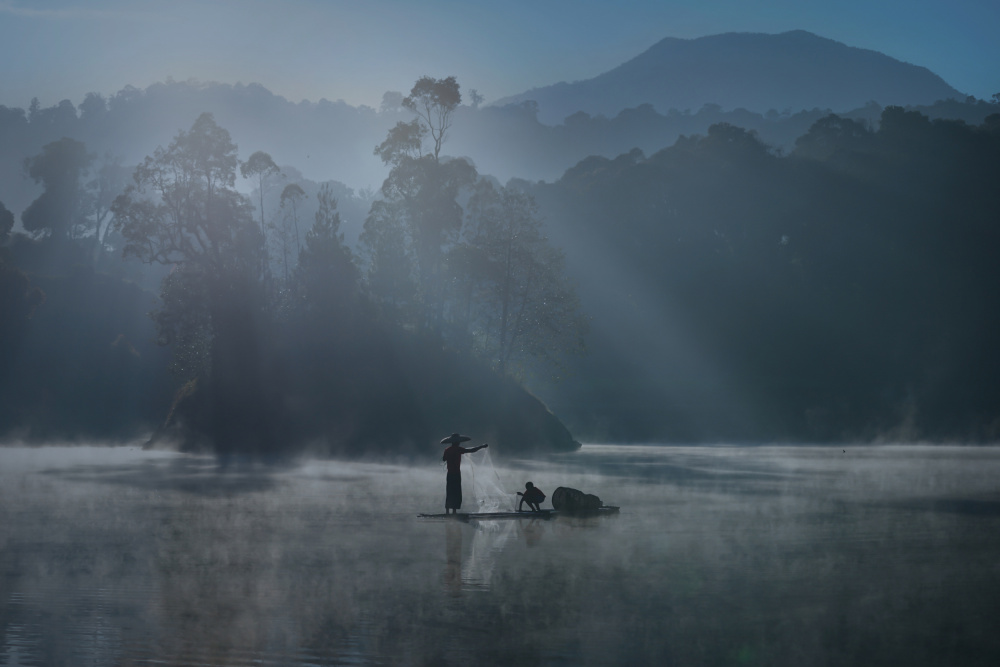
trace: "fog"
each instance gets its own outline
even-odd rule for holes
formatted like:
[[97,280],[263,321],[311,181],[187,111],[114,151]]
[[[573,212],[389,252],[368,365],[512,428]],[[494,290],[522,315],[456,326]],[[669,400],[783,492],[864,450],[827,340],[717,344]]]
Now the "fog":
[[[999,359],[992,342],[997,323],[991,303],[997,268],[988,250],[995,240],[996,105],[978,99],[907,108],[874,104],[838,115],[822,110],[766,114],[708,104],[694,113],[639,107],[610,119],[580,114],[556,126],[542,125],[532,104],[488,108],[456,79],[424,77],[406,94],[388,91],[379,110],[326,101],[293,104],[259,86],[168,82],[44,108],[3,109],[0,192],[2,259],[15,286],[3,328],[0,433],[47,439],[129,437],[184,421],[188,432],[168,434],[188,446],[213,448],[223,437],[246,443],[214,409],[258,416],[271,423],[248,429],[269,441],[240,447],[292,449],[326,440],[331,451],[364,450],[373,440],[397,449],[417,447],[459,426],[489,436],[522,419],[499,413],[471,418],[476,397],[448,379],[476,375],[468,363],[486,367],[538,397],[569,430],[559,440],[752,442],[905,439],[995,441]],[[142,221],[143,209],[170,195],[140,164],[174,175],[191,163],[182,153],[204,118],[211,126],[233,224],[192,214],[169,223],[162,208],[153,227]],[[429,117],[403,103],[429,93],[425,84],[449,88],[447,103],[437,108],[448,129],[435,137]],[[174,224],[196,225],[220,247],[205,252],[169,242]],[[500,239],[517,219],[527,226],[509,236],[520,244],[519,264],[503,264]],[[255,154],[268,158],[265,172],[243,172]],[[391,435],[383,427],[385,415],[408,415]],[[181,388],[200,378],[202,390],[183,402]],[[460,409],[436,386],[472,399]],[[545,448],[548,438],[527,434],[526,448]],[[145,184],[114,204],[141,173]],[[415,144],[396,131],[418,127]],[[512,285],[524,303],[511,310]],[[169,189],[199,181],[170,180]]]
[[[965,96],[927,69],[799,30],[665,41],[593,78],[490,99],[466,73],[484,53],[451,70],[405,74],[430,59],[385,66],[410,45],[475,43],[476,33],[442,41],[416,30],[365,65],[388,70],[379,104],[345,101],[336,93],[291,99],[316,63],[279,87],[225,78],[278,46],[203,72],[223,81],[153,79],[60,101],[0,107],[0,665],[458,665],[984,665],[997,663],[1000,434],[999,263],[1000,100]],[[553,502],[560,486],[599,496],[607,511],[486,516],[482,480],[499,483],[508,508],[529,480]],[[439,442],[452,432],[489,447],[463,459],[464,514],[443,518],[446,474]],[[18,23],[112,20],[101,11],[21,9],[0,1],[0,13]],[[595,63],[627,48],[586,43]],[[349,60],[323,63],[325,76],[353,67]],[[282,7],[280,22],[302,20]],[[404,24],[408,9],[383,24]]]
[[995,448],[909,446],[767,447],[592,447],[568,455],[501,462],[497,472],[509,491],[529,479],[549,494],[560,484],[583,489],[623,508],[618,516],[469,522],[417,519],[418,511],[440,512],[444,491],[444,467],[311,460],[280,470],[255,468],[221,471],[215,459],[131,447],[7,448],[0,450],[2,484],[0,664],[290,664],[733,664],[991,664],[1000,648],[991,624],[1000,598],[994,571],[1000,504],[995,488],[1000,452]]

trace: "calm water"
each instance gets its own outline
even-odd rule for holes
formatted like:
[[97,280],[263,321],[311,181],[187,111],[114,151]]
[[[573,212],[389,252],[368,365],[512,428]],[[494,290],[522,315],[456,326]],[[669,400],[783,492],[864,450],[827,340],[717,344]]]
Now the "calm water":
[[416,519],[417,512],[442,512],[445,474],[441,466],[411,467],[322,461],[279,471],[218,469],[215,460],[133,448],[0,448],[0,665],[1000,665],[1000,448],[918,447],[587,447],[577,453],[536,461],[502,461],[498,475],[511,492],[529,479],[549,494],[560,484],[592,492],[623,509],[618,517],[470,523]]

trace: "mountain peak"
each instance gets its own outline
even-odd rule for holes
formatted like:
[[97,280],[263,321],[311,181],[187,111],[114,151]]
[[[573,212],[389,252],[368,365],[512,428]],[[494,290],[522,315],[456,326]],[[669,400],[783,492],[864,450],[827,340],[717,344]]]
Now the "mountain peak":
[[634,58],[613,69],[591,79],[534,89],[496,102],[497,107],[532,100],[538,103],[540,121],[556,124],[577,111],[612,117],[622,110],[649,103],[663,114],[671,109],[695,111],[706,104],[716,104],[726,109],[745,108],[751,111],[821,109],[846,112],[874,100],[883,105],[909,105],[930,104],[941,99],[965,97],[928,69],[899,61],[879,52],[849,46],[802,29],[775,34],[755,33],[727,33],[690,39],[665,37]]

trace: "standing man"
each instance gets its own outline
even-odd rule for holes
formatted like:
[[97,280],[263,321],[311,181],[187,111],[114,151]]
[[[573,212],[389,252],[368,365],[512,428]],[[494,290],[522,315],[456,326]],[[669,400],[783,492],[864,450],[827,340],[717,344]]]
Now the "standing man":
[[452,514],[457,514],[457,510],[461,508],[462,500],[462,491],[460,467],[462,455],[475,452],[488,447],[488,443],[472,448],[464,448],[459,445],[471,439],[454,432],[452,435],[442,439],[441,444],[451,445],[445,449],[442,458],[447,464],[446,493],[446,515],[450,509]]

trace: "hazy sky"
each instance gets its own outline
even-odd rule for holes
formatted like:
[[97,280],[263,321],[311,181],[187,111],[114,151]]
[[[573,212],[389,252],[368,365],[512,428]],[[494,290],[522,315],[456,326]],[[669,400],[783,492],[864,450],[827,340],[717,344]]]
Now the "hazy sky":
[[1000,90],[1000,2],[996,0],[850,0],[815,2],[811,0],[646,0],[642,1],[516,0],[481,2],[474,0],[281,0],[0,0],[0,105],[26,107],[36,95],[45,107],[67,98],[78,104],[89,91],[110,95],[129,84],[142,88],[164,79],[259,83],[293,101],[328,99],[377,107],[385,90],[406,92],[419,75],[457,76],[464,91],[475,87],[488,101],[551,83],[589,78],[619,65],[665,37],[688,38],[733,31],[775,33],[799,28],[852,45],[877,50],[901,60],[928,67],[962,92],[988,99]]

